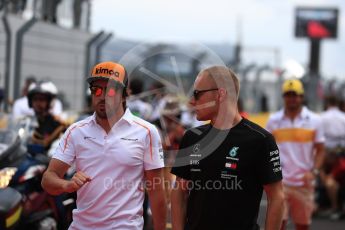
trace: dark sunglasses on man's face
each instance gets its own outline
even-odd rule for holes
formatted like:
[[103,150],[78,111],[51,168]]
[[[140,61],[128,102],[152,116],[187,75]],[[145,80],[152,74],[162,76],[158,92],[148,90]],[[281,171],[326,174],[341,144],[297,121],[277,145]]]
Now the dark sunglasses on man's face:
[[201,94],[206,92],[211,91],[218,90],[218,88],[212,88],[214,89],[200,90],[194,90],[193,92],[193,96],[195,100],[198,100],[200,98]]
[[116,95],[116,90],[117,92],[119,88],[115,86],[109,86],[105,87],[97,86],[90,86],[91,95],[92,94],[96,96],[100,96],[103,95],[104,90],[106,91],[106,95],[110,97],[112,97]]

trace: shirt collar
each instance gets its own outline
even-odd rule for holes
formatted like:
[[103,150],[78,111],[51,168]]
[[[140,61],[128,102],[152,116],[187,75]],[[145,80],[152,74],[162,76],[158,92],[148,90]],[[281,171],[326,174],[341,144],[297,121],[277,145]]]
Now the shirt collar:
[[338,107],[336,106],[331,106],[326,110],[329,111],[340,111]]
[[132,124],[133,119],[133,115],[130,110],[129,108],[126,108],[125,112],[121,119],[119,120],[123,120],[122,119],[126,121],[131,124]]
[[[308,113],[308,109],[304,106],[303,106],[301,111],[298,115],[297,117],[300,118],[304,119],[309,117]],[[284,111],[284,108],[280,110],[280,119],[283,120],[285,118],[287,118]]]
[[303,106],[302,110],[299,116],[304,119],[309,117],[308,109],[304,106]]

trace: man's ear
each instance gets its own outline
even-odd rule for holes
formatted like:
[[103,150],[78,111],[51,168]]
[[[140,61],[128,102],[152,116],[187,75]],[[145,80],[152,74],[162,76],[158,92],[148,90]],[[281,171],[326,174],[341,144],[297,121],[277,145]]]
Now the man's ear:
[[225,100],[228,95],[227,96],[227,92],[226,89],[222,88],[220,88],[218,89],[218,93],[219,97],[218,95],[219,101],[220,102],[221,102]]

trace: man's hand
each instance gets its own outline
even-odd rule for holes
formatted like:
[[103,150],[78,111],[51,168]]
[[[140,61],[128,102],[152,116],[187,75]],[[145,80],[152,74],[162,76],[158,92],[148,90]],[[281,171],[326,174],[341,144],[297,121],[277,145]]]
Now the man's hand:
[[75,173],[70,181],[66,181],[66,182],[63,187],[63,190],[66,192],[71,193],[76,191],[82,187],[86,183],[91,181],[91,178],[84,173],[80,171],[76,173]]
[[45,191],[52,195],[59,195],[66,192],[70,193],[78,190],[85,184],[92,180],[89,176],[84,173],[80,171],[74,174],[71,180],[64,180],[64,176],[66,172],[70,166],[62,161],[52,158],[48,167],[43,176],[41,184]]
[[314,187],[315,183],[315,175],[311,172],[306,172],[303,177],[303,181],[305,186],[313,188],[311,187]]

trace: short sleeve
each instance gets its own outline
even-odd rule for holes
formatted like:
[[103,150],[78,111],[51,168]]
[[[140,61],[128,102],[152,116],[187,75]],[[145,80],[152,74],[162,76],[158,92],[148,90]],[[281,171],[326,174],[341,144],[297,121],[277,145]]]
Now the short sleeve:
[[325,141],[324,129],[322,124],[322,120],[321,117],[317,117],[316,122],[316,129],[315,138],[314,142],[317,143],[324,143]]
[[74,163],[76,155],[75,150],[75,146],[73,142],[73,138],[72,133],[73,127],[70,127],[59,140],[59,144],[54,151],[52,157],[54,158],[62,161],[69,165],[71,165]]
[[271,116],[270,116],[267,122],[266,126],[266,130],[272,133],[273,129],[273,124]]
[[188,180],[192,179],[191,178],[190,171],[189,158],[189,154],[188,150],[191,145],[189,141],[190,139],[189,135],[190,136],[188,131],[187,131],[182,138],[179,148],[179,150],[176,156],[176,157],[173,168],[172,167],[171,173],[179,177]]
[[164,157],[162,145],[160,136],[158,131],[156,127],[152,126],[148,134],[145,147],[144,154],[144,170],[148,170],[165,167],[164,166]]
[[19,102],[18,100],[20,99],[18,99],[14,102],[12,112],[12,116],[16,119],[20,117],[21,116]]
[[263,149],[262,150],[261,154],[258,155],[259,158],[256,165],[257,175],[258,175],[260,180],[263,185],[273,183],[282,180],[282,172],[279,153],[279,150],[274,139],[272,135],[269,135],[265,137],[264,142],[265,140],[265,145]]

